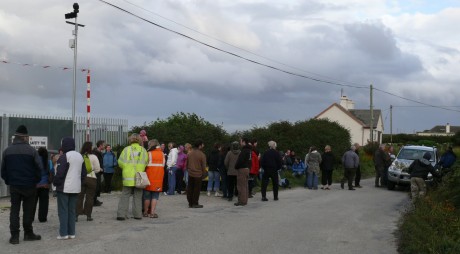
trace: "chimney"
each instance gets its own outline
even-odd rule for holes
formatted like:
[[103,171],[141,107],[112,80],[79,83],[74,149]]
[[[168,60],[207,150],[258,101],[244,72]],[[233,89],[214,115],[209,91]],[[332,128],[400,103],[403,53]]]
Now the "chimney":
[[450,133],[450,125],[448,122],[446,125],[446,133]]
[[346,98],[348,97],[344,95],[341,96],[340,105],[343,107],[347,110],[355,109],[354,108],[354,102],[350,99]]

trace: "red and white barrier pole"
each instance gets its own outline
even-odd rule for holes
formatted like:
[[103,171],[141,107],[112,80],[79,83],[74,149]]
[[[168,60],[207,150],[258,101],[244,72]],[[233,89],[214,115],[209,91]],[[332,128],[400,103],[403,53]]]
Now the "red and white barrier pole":
[[87,73],[87,117],[86,134],[86,141],[90,141],[90,71],[88,68]]

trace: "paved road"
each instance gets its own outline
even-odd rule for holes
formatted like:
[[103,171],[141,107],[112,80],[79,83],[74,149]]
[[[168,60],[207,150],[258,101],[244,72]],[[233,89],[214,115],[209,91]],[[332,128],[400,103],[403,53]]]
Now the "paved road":
[[[94,222],[82,221],[77,223],[77,238],[72,240],[56,240],[58,225],[55,199],[51,199],[50,214],[47,223],[34,223],[35,231],[43,236],[43,240],[36,242],[23,242],[22,237],[19,245],[14,246],[8,243],[9,235],[8,224],[9,209],[0,212],[0,253],[151,253],[216,253],[220,254],[233,253],[380,253],[388,254],[397,253],[394,233],[397,221],[408,202],[407,192],[399,191],[389,191],[372,187],[374,180],[364,180],[364,188],[355,191],[341,190],[339,185],[335,185],[332,190],[307,190],[303,188],[281,191],[279,201],[273,201],[271,193],[268,197],[270,202],[260,202],[260,193],[245,207],[234,207],[233,203],[216,197],[207,197],[203,192],[199,201],[204,205],[204,209],[189,209],[184,195],[168,196],[160,196],[158,212],[160,218],[137,220],[132,219],[122,222],[115,220],[118,194],[103,195],[104,206],[94,208]],[[5,199],[0,204],[5,205]]]

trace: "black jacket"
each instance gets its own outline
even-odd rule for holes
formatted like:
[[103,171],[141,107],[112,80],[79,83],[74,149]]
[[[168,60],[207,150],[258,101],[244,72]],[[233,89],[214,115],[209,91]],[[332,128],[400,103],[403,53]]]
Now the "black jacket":
[[260,166],[265,170],[272,171],[276,171],[282,168],[282,160],[281,156],[277,150],[273,149],[268,149],[263,155],[261,159]]
[[322,160],[320,165],[320,169],[326,171],[332,171],[334,166],[335,159],[333,153],[331,152],[325,152],[322,156]]
[[235,165],[235,169],[247,168],[250,169],[251,167],[251,156],[252,150],[250,145],[245,145],[241,150],[241,151],[238,157],[237,161]]
[[409,172],[411,177],[417,177],[422,178],[426,180],[428,176],[428,173],[431,173],[433,175],[437,174],[436,173],[434,168],[428,160],[422,158],[422,159],[415,159],[409,167],[408,172]]
[[220,151],[217,149],[213,149],[210,154],[208,158],[208,170],[211,171],[218,171],[218,168],[220,156]]

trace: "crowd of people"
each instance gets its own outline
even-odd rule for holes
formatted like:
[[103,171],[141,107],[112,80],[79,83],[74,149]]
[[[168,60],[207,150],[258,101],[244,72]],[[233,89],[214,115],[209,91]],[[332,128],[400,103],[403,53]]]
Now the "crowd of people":
[[[261,201],[268,201],[267,188],[270,179],[273,187],[273,200],[279,200],[278,191],[280,184],[279,170],[292,170],[294,176],[305,175],[304,188],[317,190],[321,178],[321,190],[330,190],[332,183],[332,172],[338,165],[331,147],[326,145],[322,153],[315,146],[311,146],[303,161],[290,150],[285,153],[279,152],[275,141],[268,141],[268,148],[263,154],[259,154],[257,139],[250,140],[244,137],[227,147],[215,142],[208,157],[203,151],[205,145],[202,140],[197,140],[192,144],[177,145],[172,142],[167,144],[161,143],[156,139],[149,140],[145,130],[131,135],[126,146],[117,159],[109,144],[102,140],[96,142],[94,149],[92,142],[85,142],[79,152],[75,151],[75,140],[70,137],[62,138],[61,148],[58,154],[49,156],[45,148],[34,149],[29,145],[27,128],[22,125],[17,128],[12,144],[2,153],[1,177],[10,188],[11,202],[10,225],[10,244],[19,244],[20,222],[19,216],[21,204],[23,208],[23,219],[24,241],[40,240],[41,236],[34,233],[32,225],[38,205],[38,222],[47,222],[50,190],[56,194],[59,222],[58,240],[73,239],[77,236],[75,226],[81,216],[86,216],[86,221],[93,221],[92,211],[94,206],[99,206],[104,203],[98,199],[101,192],[111,193],[113,176],[117,167],[121,168],[122,178],[122,188],[118,204],[116,219],[122,222],[129,217],[130,198],[132,201],[132,216],[136,219],[159,217],[156,209],[160,195],[172,195],[185,194],[189,208],[203,208],[199,201],[203,178],[208,178],[206,194],[232,201],[237,196],[236,206],[247,206],[249,198],[254,198],[254,188],[258,180],[261,180]],[[349,191],[360,187],[361,174],[359,152],[360,144],[354,144],[341,156],[341,163],[344,169],[344,176],[339,183],[344,190],[346,182]],[[381,187],[386,185],[386,172],[391,162],[392,148],[382,144],[374,154],[375,173],[375,187]],[[428,172],[434,172],[429,161],[429,154],[425,154],[422,158],[413,162],[409,169],[412,178],[413,190],[422,188]],[[441,163],[451,165],[455,158],[451,148],[441,159]],[[141,187],[137,186],[137,179],[142,176],[141,172],[145,172],[148,179],[149,185]]]

